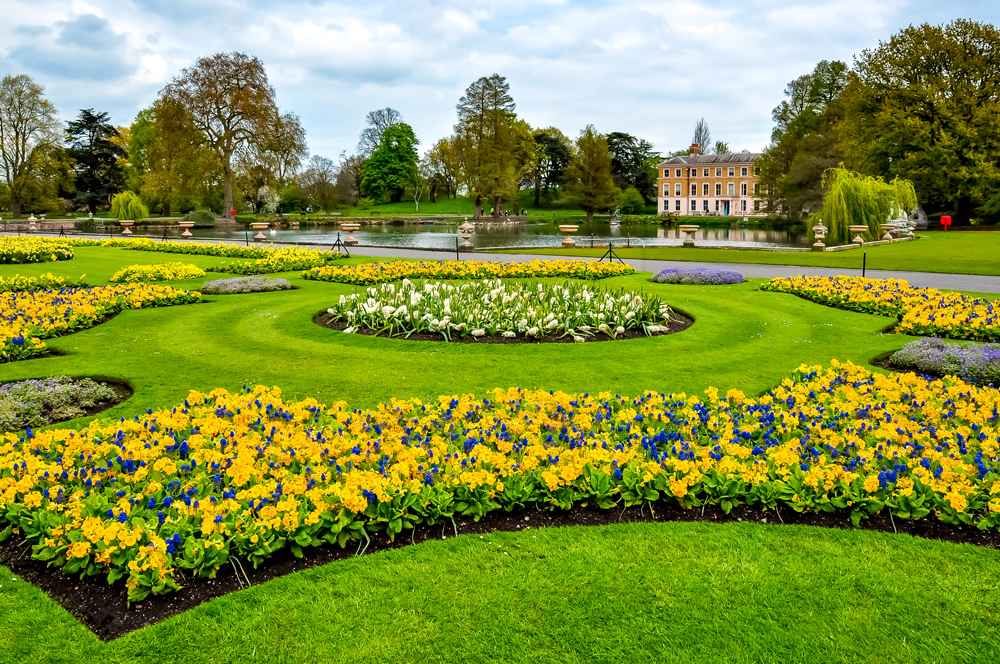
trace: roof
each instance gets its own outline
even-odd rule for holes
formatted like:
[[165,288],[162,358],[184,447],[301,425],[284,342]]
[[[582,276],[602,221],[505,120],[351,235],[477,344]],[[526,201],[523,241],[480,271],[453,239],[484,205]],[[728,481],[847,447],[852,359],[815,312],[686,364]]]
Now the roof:
[[665,166],[682,164],[691,165],[752,163],[762,156],[762,153],[730,153],[732,154],[714,155],[688,155],[675,157],[657,164],[657,168],[661,168]]

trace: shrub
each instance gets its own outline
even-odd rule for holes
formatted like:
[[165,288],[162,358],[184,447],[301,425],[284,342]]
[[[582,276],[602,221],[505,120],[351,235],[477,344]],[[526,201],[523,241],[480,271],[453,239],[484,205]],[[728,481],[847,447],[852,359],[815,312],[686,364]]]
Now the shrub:
[[197,266],[176,262],[171,263],[144,265],[132,265],[123,268],[114,273],[110,280],[115,283],[141,283],[163,281],[173,281],[199,278],[205,276],[205,271]]
[[28,292],[42,290],[85,287],[87,285],[83,280],[83,275],[78,279],[58,277],[49,273],[37,277],[18,275],[7,278],[0,278],[0,293],[16,291],[23,292]]
[[406,279],[460,279],[464,280],[494,278],[539,278],[552,277],[563,278],[596,279],[633,274],[636,270],[630,266],[618,263],[564,260],[535,260],[526,262],[450,261],[399,261],[372,263],[349,266],[329,266],[311,269],[303,274],[303,278],[359,285],[369,285]]
[[[396,400],[363,410],[341,401],[327,407],[313,399],[285,402],[279,389],[260,386],[241,392],[192,393],[176,407],[74,431],[61,429],[0,436],[0,541],[17,529],[26,538],[31,557],[72,575],[104,575],[110,583],[127,576],[130,601],[178,589],[180,578],[212,577],[236,555],[257,565],[283,547],[302,557],[304,547],[367,541],[374,532],[391,539],[419,525],[447,524],[453,516],[477,520],[495,510],[566,510],[582,504],[604,509],[653,504],[691,510],[710,503],[729,513],[735,505],[823,514],[843,509],[855,525],[876,514],[994,530],[1000,523],[995,413],[1000,404],[1000,391],[951,380],[931,381],[911,373],[886,376],[834,361],[831,368],[804,366],[760,398],[708,388],[704,397],[649,391],[639,395],[581,394],[514,388],[420,400]],[[804,430],[816,436],[803,443]]]
[[183,220],[188,221],[192,221],[199,225],[214,226],[216,219],[216,215],[210,210],[195,210],[184,215]]
[[937,338],[926,338],[907,344],[891,356],[890,361],[895,366],[941,377],[949,375],[956,376],[970,382],[1000,385],[1000,344],[964,345],[949,343]]
[[51,238],[27,237],[0,237],[0,264],[22,264],[71,260],[74,256],[74,250],[72,245],[69,241]]
[[721,269],[695,268],[669,268],[660,271],[652,277],[652,281],[658,283],[700,285],[714,285],[737,284],[744,282],[744,276],[740,271]]
[[366,197],[362,197],[357,199],[356,203],[356,207],[363,210],[368,210],[374,206],[374,201]]
[[113,196],[110,213],[111,216],[120,220],[130,220],[139,221],[149,217],[149,213],[146,207],[142,202],[138,195],[131,191],[127,190]]
[[543,284],[536,282],[505,282],[499,279],[468,282],[456,285],[439,282],[414,283],[404,279],[400,285],[389,283],[367,288],[364,293],[340,296],[338,304],[328,310],[332,320],[346,320],[349,333],[360,327],[386,333],[390,336],[409,336],[414,333],[439,334],[448,341],[454,336],[522,338],[534,339],[571,337],[577,342],[598,335],[616,338],[628,330],[637,330],[649,334],[666,331],[658,324],[670,322],[671,308],[660,299],[622,290],[611,291],[594,289],[585,283]]
[[23,430],[29,427],[39,427],[53,423],[84,416],[87,408],[92,408],[100,402],[115,402],[118,397],[115,391],[105,384],[88,379],[75,380],[66,376],[60,376],[41,380],[28,380],[0,385],[0,433]]
[[205,282],[200,290],[204,294],[238,294],[260,292],[267,292],[292,289],[292,285],[288,280],[280,278],[269,278],[257,276],[249,276],[217,280]]
[[635,214],[642,211],[645,206],[645,201],[639,191],[634,187],[628,187],[623,191],[619,197],[618,204],[622,212],[629,214]]

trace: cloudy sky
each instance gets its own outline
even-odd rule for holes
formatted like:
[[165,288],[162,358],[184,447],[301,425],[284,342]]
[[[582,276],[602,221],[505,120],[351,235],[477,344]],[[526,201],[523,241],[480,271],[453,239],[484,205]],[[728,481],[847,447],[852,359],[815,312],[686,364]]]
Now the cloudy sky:
[[355,148],[366,111],[392,105],[414,128],[424,148],[452,131],[457,100],[472,80],[497,72],[507,77],[519,114],[534,126],[556,126],[572,137],[589,122],[602,132],[625,131],[648,139],[663,152],[689,145],[695,121],[704,115],[715,139],[727,140],[734,149],[761,150],[767,143],[771,128],[770,110],[781,100],[785,84],[824,59],[850,59],[911,23],[942,23],[961,17],[1000,24],[1000,4],[993,0],[685,0],[620,1],[590,0],[426,0],[349,2],[257,0],[0,0],[0,73],[27,73],[43,85],[65,119],[89,107],[110,112],[116,124],[130,124],[138,110],[150,104],[164,85],[198,57],[221,51],[243,51],[263,59],[282,108],[299,114],[307,130],[311,153],[332,157]]

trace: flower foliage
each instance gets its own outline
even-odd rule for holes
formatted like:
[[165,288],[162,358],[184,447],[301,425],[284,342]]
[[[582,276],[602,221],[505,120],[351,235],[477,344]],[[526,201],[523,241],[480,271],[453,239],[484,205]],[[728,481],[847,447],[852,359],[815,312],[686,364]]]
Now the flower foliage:
[[978,382],[1000,386],[1000,344],[962,345],[951,343],[935,338],[925,338],[907,344],[891,356],[891,363],[899,368],[909,369],[938,376],[953,375],[969,382]]
[[60,376],[39,380],[27,380],[0,385],[0,432],[23,430],[27,427],[37,427],[86,415],[85,409],[93,407],[100,401],[113,402],[119,399],[115,391],[107,385],[87,378],[75,380],[66,376]]
[[87,283],[83,281],[84,274],[78,280],[71,277],[61,277],[48,273],[38,276],[15,275],[7,278],[0,277],[0,293],[19,291],[24,292],[42,290],[85,287]]
[[514,263],[475,261],[421,261],[417,262],[399,261],[372,263],[349,266],[329,266],[312,269],[302,275],[308,279],[363,285],[371,285],[408,279],[459,279],[468,280],[506,278],[575,278],[591,280],[633,274],[636,269],[623,264],[566,260],[535,260],[530,262]]
[[0,435],[0,527],[0,539],[17,530],[31,545],[32,556],[73,574],[105,574],[111,582],[126,576],[132,601],[178,587],[177,572],[210,577],[234,555],[258,563],[285,546],[298,556],[306,546],[364,540],[380,531],[392,538],[412,526],[529,507],[564,509],[583,504],[606,508],[657,502],[692,508],[712,503],[727,512],[738,504],[803,511],[847,510],[855,522],[885,510],[898,518],[937,520],[992,528],[1000,524],[999,391],[954,380],[933,381],[913,374],[882,375],[834,361],[829,369],[805,366],[759,399],[708,388],[705,397],[647,392],[637,397],[500,389],[485,396],[442,396],[431,402],[393,400],[366,411],[338,402],[327,408],[312,399],[285,403],[278,389],[259,386],[240,392],[193,393],[178,407],[73,431],[63,429]]
[[772,279],[760,287],[764,290],[791,293],[822,304],[861,312],[896,317],[900,320],[897,331],[909,334],[925,336],[935,336],[986,341],[1000,339],[1000,304],[983,298],[976,298],[953,292],[945,292],[930,288],[913,288],[904,280],[838,276],[833,277],[794,276]]
[[182,280],[199,278],[205,276],[205,271],[194,265],[177,262],[170,263],[139,265],[133,265],[122,268],[113,274],[110,280],[115,283],[130,282],[149,282]]
[[401,284],[387,283],[368,287],[364,293],[339,296],[338,304],[327,310],[332,320],[345,320],[349,324],[346,333],[365,328],[393,336],[409,336],[414,333],[440,334],[443,338],[497,336],[535,339],[572,336],[576,342],[598,334],[614,338],[628,330],[640,330],[649,335],[667,330],[658,323],[670,321],[671,308],[658,298],[630,291],[595,289],[584,283],[547,284],[491,279],[461,283],[457,285],[440,282],[414,282],[404,279]]
[[0,264],[22,264],[71,260],[74,256],[73,246],[68,241],[50,238],[28,237],[0,237]]
[[236,294],[260,292],[267,292],[292,289],[292,283],[286,279],[252,276],[223,279],[205,282],[200,290],[204,294]]
[[0,329],[0,361],[23,359],[42,353],[46,345],[42,339],[91,327],[110,315],[124,310],[200,302],[201,293],[178,290],[170,287],[145,284],[122,284],[124,285],[6,293],[0,294],[0,319],[5,323]]
[[656,283],[700,285],[714,285],[737,284],[744,282],[744,275],[739,271],[723,269],[693,268],[667,268],[658,272],[652,277],[652,281]]

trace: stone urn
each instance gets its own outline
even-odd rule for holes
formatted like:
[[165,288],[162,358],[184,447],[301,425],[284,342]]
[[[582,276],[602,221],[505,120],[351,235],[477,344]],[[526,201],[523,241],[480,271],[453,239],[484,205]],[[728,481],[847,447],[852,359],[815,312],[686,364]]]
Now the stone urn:
[[190,230],[196,223],[192,221],[178,221],[178,226],[185,230],[181,233],[182,237],[188,238],[192,237]]
[[679,231],[685,235],[682,247],[694,247],[695,245],[694,238],[695,240],[695,235],[699,228],[699,225],[689,224],[683,224],[678,227]]
[[342,242],[346,245],[355,246],[358,244],[358,240],[353,236],[353,232],[360,229],[360,223],[346,223],[341,225],[341,229],[348,232],[348,237]]
[[265,240],[266,238],[263,232],[265,230],[268,228],[269,224],[265,222],[255,222],[251,224],[253,229],[257,231],[257,233],[254,237],[255,241]]
[[122,228],[122,235],[132,235],[131,227],[135,224],[134,220],[120,220],[119,224]]
[[898,232],[898,227],[896,223],[887,223],[885,224],[881,224],[880,228],[883,233],[882,240],[891,240],[895,239],[893,233]]
[[824,242],[825,236],[828,229],[823,224],[821,219],[819,223],[813,227],[814,236],[816,241],[812,246],[812,250],[816,252],[825,252],[826,246]]
[[37,230],[37,220],[32,213],[27,220],[28,224],[28,230],[31,231]]
[[852,241],[852,242],[861,246],[864,244],[863,234],[869,231],[868,225],[850,225],[848,230],[852,233],[856,234],[856,236]]
[[463,239],[463,243],[460,246],[461,249],[473,249],[473,245],[470,240],[474,232],[474,226],[467,221],[458,228],[460,234]]
[[578,231],[578,225],[563,224],[559,226],[559,231],[565,235],[565,237],[562,242],[562,248],[571,248],[576,246],[575,242],[572,236],[572,234]]

